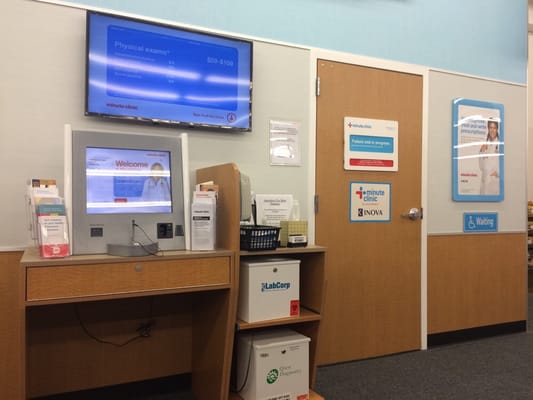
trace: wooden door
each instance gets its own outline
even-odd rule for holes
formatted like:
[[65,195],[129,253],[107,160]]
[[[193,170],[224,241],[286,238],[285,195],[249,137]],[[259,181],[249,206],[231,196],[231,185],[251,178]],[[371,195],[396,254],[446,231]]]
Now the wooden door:
[[[316,242],[329,248],[326,278],[327,285],[324,317],[321,327],[319,365],[378,356],[421,348],[421,221],[402,217],[411,207],[421,208],[422,76],[323,60],[318,60],[317,73],[320,80],[320,92],[317,98],[317,143],[316,190],[318,197],[318,212],[316,216]],[[344,116],[360,118],[398,121],[398,171],[363,171],[345,170],[343,156]],[[390,184],[390,222],[350,222],[350,182],[380,182]]]

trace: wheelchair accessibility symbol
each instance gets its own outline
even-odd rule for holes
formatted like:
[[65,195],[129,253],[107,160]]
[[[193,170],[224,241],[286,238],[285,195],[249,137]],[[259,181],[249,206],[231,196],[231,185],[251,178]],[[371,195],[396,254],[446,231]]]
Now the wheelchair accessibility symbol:
[[464,213],[463,222],[463,232],[498,232],[498,213]]

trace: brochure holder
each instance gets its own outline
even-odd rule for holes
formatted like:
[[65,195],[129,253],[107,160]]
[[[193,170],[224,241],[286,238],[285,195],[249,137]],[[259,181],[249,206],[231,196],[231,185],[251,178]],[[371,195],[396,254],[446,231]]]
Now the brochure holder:
[[40,257],[47,258],[65,257],[70,255],[70,248],[68,230],[68,222],[64,203],[58,192],[56,181],[52,179],[31,179],[28,185],[27,196],[27,202],[29,225],[32,240],[39,249]]

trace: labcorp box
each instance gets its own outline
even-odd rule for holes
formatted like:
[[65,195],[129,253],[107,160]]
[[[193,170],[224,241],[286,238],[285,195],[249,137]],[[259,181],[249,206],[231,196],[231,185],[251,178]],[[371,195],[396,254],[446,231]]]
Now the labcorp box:
[[242,261],[240,268],[240,282],[238,312],[238,316],[242,321],[253,322],[299,315],[299,274],[300,260],[281,258],[255,258]]
[[243,400],[309,400],[309,346],[310,338],[289,329],[278,329],[271,331],[266,331],[257,333],[247,332],[239,335],[237,347],[237,389]]

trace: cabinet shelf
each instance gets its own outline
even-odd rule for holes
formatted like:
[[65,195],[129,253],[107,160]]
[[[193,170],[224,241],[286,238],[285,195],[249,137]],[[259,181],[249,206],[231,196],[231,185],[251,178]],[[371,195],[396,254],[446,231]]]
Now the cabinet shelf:
[[[321,396],[312,390],[310,390],[309,393],[309,400],[324,400],[324,397]],[[229,400],[242,400],[242,398],[236,393],[231,392],[229,398]]]
[[236,325],[237,330],[245,330],[268,327],[283,325],[302,323],[317,321],[321,319],[321,315],[317,313],[304,307],[300,307],[300,315],[291,317],[268,320],[249,323],[241,320],[237,320]]
[[[300,315],[296,316],[250,323],[240,320],[233,320],[236,332],[280,326],[289,326],[295,331],[309,338],[309,400],[324,400],[324,398],[313,391],[316,375],[319,329],[322,317],[325,289],[326,248],[318,245],[310,245],[303,247],[286,247],[273,250],[240,250],[240,172],[235,164],[229,163],[210,167],[202,168],[196,171],[196,182],[215,181],[219,186],[219,201],[217,207],[217,238],[221,246],[235,251],[235,257],[236,283],[234,287],[232,302],[236,315],[238,301],[239,273],[240,261],[249,261],[253,258],[266,259],[279,257],[296,258],[300,260],[299,294],[300,308]],[[228,390],[230,400],[242,400],[239,395]],[[228,343],[228,348],[233,351],[234,363],[236,354],[234,343]]]
[[298,255],[312,253],[316,253],[325,252],[326,248],[322,246],[314,245],[310,245],[305,247],[291,247],[293,248],[285,247],[281,247],[274,250],[263,250],[253,251],[241,250],[239,254],[241,258],[244,257],[248,257],[261,256],[265,255],[269,256],[286,255],[291,254]]

